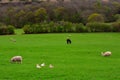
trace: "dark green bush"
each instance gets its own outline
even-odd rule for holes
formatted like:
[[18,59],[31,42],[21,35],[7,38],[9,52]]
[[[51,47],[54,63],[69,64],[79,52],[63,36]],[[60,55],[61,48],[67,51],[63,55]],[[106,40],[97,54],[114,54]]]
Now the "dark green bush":
[[0,35],[4,35],[7,34],[7,27],[5,26],[1,26],[0,29]]
[[90,33],[91,32],[111,32],[112,30],[112,26],[110,24],[106,23],[101,23],[96,22],[92,23],[87,23],[87,25],[86,25]]
[[0,35],[8,35],[16,33],[14,31],[14,26],[9,25],[7,26],[3,24],[0,24]]
[[29,34],[33,33],[32,28],[30,26],[32,25],[24,25],[23,30],[25,34]]
[[115,22],[112,24],[113,28],[113,31],[116,32],[120,32],[120,20],[119,22]]
[[70,22],[61,21],[57,22],[48,22],[50,23],[44,22],[37,24],[25,25],[23,28],[23,29],[26,35],[27,34],[31,34],[34,33],[32,34],[41,33],[61,33],[76,32],[87,32],[87,27],[85,27],[82,23],[76,24],[78,23],[75,24]]
[[25,25],[23,28],[23,29],[26,35],[27,34],[31,34],[46,33],[69,33],[67,32],[73,33],[74,31],[74,33],[78,32],[76,33],[83,32],[112,32],[113,30],[113,28],[111,24],[105,23],[100,23],[96,22],[92,23],[88,23],[85,27],[82,23],[74,23],[62,21],[58,21],[60,22],[51,22],[47,23],[49,22],[44,22],[37,24]]
[[69,22],[65,22],[64,27],[64,32],[75,32],[74,27],[76,27],[72,24],[74,23]]
[[51,32],[55,32],[55,23],[51,21],[50,24],[49,22],[47,26],[50,28],[48,28],[48,32],[53,33]]
[[115,14],[114,17],[116,21],[120,21],[120,14]]
[[47,22],[45,22],[41,24],[41,32],[44,33],[48,33],[49,31],[49,27]]
[[113,30],[112,29],[112,25],[108,23],[102,23],[101,26],[102,26],[102,30],[105,32],[112,32]]
[[76,30],[74,31],[79,32],[88,32],[87,27],[85,26],[81,23],[77,23],[76,25],[75,23]]
[[[62,32],[74,32],[73,27],[72,29],[73,25],[71,22],[60,21],[59,23],[58,21],[58,29],[59,27],[58,31],[59,33],[59,31]],[[60,31],[60,30],[61,30],[62,31]]]
[[42,28],[40,24],[34,24],[32,25],[31,26],[32,30],[33,28],[33,33],[38,33],[42,32]]
[[14,26],[10,25],[7,26],[8,32],[8,34],[15,34],[14,30]]

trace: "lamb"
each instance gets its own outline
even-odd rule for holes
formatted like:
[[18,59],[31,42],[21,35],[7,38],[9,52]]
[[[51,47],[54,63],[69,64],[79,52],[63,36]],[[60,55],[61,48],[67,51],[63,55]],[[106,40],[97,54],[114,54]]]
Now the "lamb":
[[41,66],[44,67],[45,65],[45,63],[42,63]]
[[104,52],[101,52],[101,55],[104,56],[111,56],[112,53],[109,51],[105,51],[107,52],[102,53]]
[[22,63],[22,56],[15,56],[11,58],[11,59],[12,64],[13,62]]
[[55,67],[51,64],[50,63],[49,68],[53,68]]
[[38,64],[36,64],[36,68],[39,69],[42,67]]

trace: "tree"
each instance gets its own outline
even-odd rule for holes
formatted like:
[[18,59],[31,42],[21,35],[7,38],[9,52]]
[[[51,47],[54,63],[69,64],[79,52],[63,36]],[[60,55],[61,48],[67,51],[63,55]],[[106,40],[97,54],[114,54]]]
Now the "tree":
[[26,22],[29,23],[34,23],[35,22],[34,13],[32,11],[28,11],[25,16],[26,18]]
[[37,9],[34,13],[36,23],[38,23],[42,21],[46,20],[47,16],[47,13],[45,8],[41,8]]
[[17,12],[15,16],[16,20],[16,27],[19,28],[23,27],[26,23],[26,16],[25,18],[26,12],[24,10],[20,10],[18,13]]
[[96,1],[93,5],[94,8],[96,12],[100,12],[102,9],[102,5],[101,0],[96,0]]
[[65,15],[65,11],[66,12],[64,7],[56,7],[58,8],[54,9],[54,13],[57,21],[65,20],[64,19]]
[[120,21],[120,14],[116,14],[115,16],[114,14],[114,17],[116,21]]
[[14,15],[12,15],[16,12],[15,11],[13,7],[11,7],[7,9],[5,17],[2,18],[5,20],[3,20],[5,24],[7,24],[8,25],[13,23],[14,21],[13,17],[14,19]]
[[88,18],[88,22],[104,22],[104,18],[103,15],[96,13],[91,14]]
[[118,14],[120,14],[120,3],[116,1],[112,2],[112,3],[115,8],[115,10],[114,11]]

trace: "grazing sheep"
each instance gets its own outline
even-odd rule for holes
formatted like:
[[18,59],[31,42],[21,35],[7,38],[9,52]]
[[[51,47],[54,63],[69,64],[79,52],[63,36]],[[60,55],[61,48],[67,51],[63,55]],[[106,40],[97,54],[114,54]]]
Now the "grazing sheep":
[[104,52],[101,52],[102,56],[111,56],[112,53],[109,51],[105,51],[107,52],[102,53]]
[[23,63],[22,62],[22,56],[15,56],[11,58],[11,62]]

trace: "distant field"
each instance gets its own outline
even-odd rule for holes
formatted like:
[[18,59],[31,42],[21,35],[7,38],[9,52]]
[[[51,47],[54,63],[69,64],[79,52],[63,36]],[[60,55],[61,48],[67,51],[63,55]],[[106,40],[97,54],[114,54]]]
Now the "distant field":
[[[0,36],[0,80],[120,80],[120,33],[74,33],[76,34],[71,33],[71,34],[72,43],[71,45],[67,45],[65,41],[67,37],[70,33],[54,34],[40,34],[20,35],[21,31],[17,30],[17,35],[4,36]],[[23,63],[21,64],[12,64],[9,62],[11,57],[15,55],[19,55],[23,56]],[[103,57],[100,55],[102,51],[106,51],[108,50],[112,52],[112,56],[108,57]],[[39,64],[44,63],[42,62],[46,63],[46,66],[40,69],[36,69],[36,64],[39,63]],[[55,68],[51,69],[48,66],[49,64],[53,64]],[[13,42],[9,39],[12,38],[16,39],[16,42]]]

